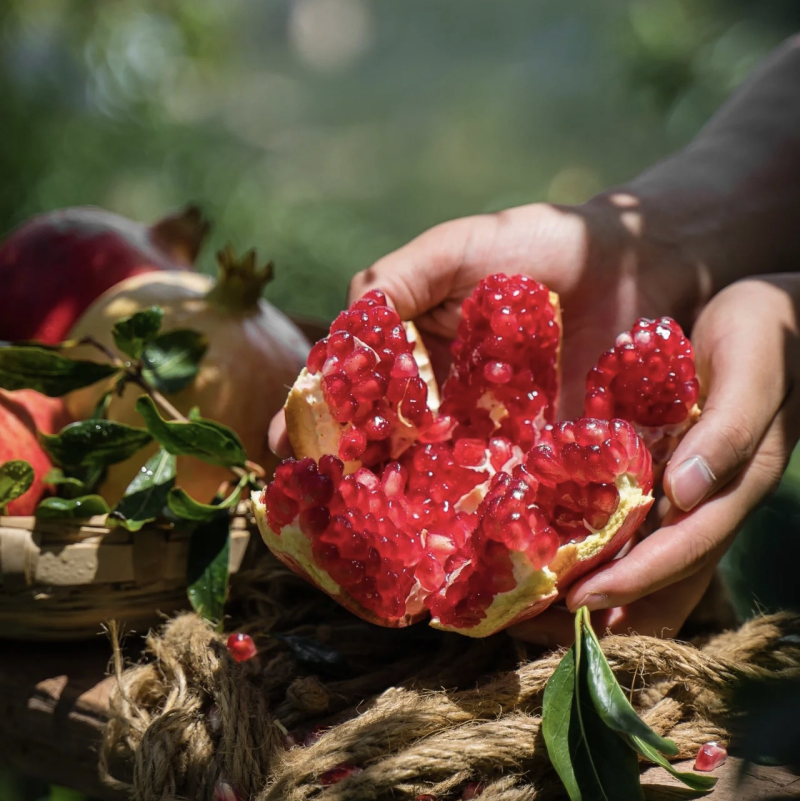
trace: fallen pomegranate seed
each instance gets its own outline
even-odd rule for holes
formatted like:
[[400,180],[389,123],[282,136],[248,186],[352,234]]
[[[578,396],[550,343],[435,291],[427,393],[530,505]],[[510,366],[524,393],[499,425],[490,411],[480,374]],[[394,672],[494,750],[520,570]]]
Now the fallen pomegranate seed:
[[415,801],[437,801],[437,797],[433,795],[429,794],[423,794],[415,796]]
[[238,793],[232,784],[227,781],[221,780],[215,784],[214,791],[214,801],[242,801],[242,797]]
[[466,801],[470,801],[480,796],[485,788],[485,785],[481,782],[470,782],[464,789],[462,793],[462,798]]
[[325,772],[321,775],[320,780],[323,785],[330,785],[335,784],[353,775],[360,773],[363,769],[350,763],[343,763]]
[[724,763],[728,755],[727,750],[716,742],[712,741],[702,745],[698,752],[694,766],[695,770],[706,772],[707,771],[712,771]]
[[330,726],[318,725],[307,732],[302,739],[302,746],[308,747],[317,742],[330,728]]
[[257,653],[257,648],[251,636],[244,633],[238,632],[230,635],[227,640],[226,645],[228,652],[235,661],[240,663],[252,659]]

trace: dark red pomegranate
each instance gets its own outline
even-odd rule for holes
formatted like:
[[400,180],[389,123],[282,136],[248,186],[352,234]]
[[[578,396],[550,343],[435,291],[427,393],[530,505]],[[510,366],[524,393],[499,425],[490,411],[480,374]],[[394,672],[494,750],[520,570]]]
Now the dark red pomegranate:
[[10,233],[0,248],[0,341],[36,340],[52,344],[64,340],[74,323],[95,298],[127,277],[148,271],[191,268],[209,228],[197,209],[192,207],[163,219],[149,227],[104,210],[92,207],[76,207],[35,216]]
[[[539,283],[520,277],[492,276],[483,281],[464,305],[465,316],[453,347],[454,367],[444,387],[440,413],[433,404],[409,421],[403,410],[415,371],[404,363],[410,356],[426,367],[419,345],[412,347],[396,316],[379,294],[372,294],[339,317],[329,336],[316,346],[286,405],[289,434],[299,458],[283,462],[267,490],[252,497],[262,536],[278,558],[362,617],[387,626],[403,626],[429,616],[433,626],[481,637],[541,612],[581,575],[617,554],[646,516],[652,501],[653,472],[650,452],[630,421],[588,417],[554,424],[559,384],[560,323],[557,298]],[[619,385],[627,387],[640,381],[639,359],[621,362]],[[388,434],[376,438],[367,423],[377,414],[388,422]],[[370,381],[383,382],[385,395],[354,389]],[[364,435],[357,452],[351,449],[356,431]],[[348,383],[332,391],[324,381]],[[347,341],[344,363],[336,350]],[[624,372],[628,363],[635,365],[631,379]],[[659,321],[674,336],[673,322]],[[385,346],[388,336],[396,343],[396,350]],[[374,329],[384,325],[382,340]],[[358,363],[346,361],[357,352]],[[664,384],[675,370],[667,369]]]

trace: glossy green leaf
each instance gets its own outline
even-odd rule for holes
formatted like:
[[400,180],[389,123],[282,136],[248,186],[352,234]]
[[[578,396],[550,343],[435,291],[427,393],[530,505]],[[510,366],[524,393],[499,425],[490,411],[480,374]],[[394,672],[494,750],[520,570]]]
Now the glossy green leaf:
[[547,685],[544,693],[542,731],[551,761],[562,781],[571,801],[640,801],[644,798],[640,783],[638,763],[635,753],[622,738],[607,728],[592,704],[588,691],[586,666],[582,658],[582,643],[579,629],[576,625],[576,642],[563,658]]
[[83,519],[98,515],[104,515],[109,512],[109,508],[103,498],[97,495],[87,495],[72,499],[53,497],[42,500],[37,507],[35,514],[38,519]]
[[208,347],[207,338],[201,333],[186,329],[179,329],[162,334],[146,344],[142,351],[141,356],[144,366],[143,377],[162,393],[171,394],[179,391],[191,383],[198,371],[200,362]]
[[158,306],[151,306],[119,320],[115,324],[112,329],[112,333],[116,346],[121,352],[134,359],[139,359],[145,345],[155,338],[160,329],[163,317],[163,309]]
[[40,434],[40,439],[45,449],[52,458],[61,465],[74,466],[104,466],[124,461],[132,456],[143,447],[152,441],[152,437],[147,430],[107,420],[86,420],[70,424],[55,435]]
[[648,726],[638,715],[629,702],[618,683],[602,651],[597,638],[592,629],[588,611],[583,606],[576,614],[579,627],[582,633],[582,644],[587,673],[589,691],[595,707],[606,726],[618,733],[638,738],[665,755],[673,756],[679,753],[676,744],[671,740],[661,737]]
[[222,512],[236,507],[241,497],[243,489],[249,484],[249,477],[244,475],[229,496],[218,504],[205,504],[192,499],[181,487],[174,488],[169,491],[167,501],[170,510],[177,516],[183,519],[201,522],[207,522],[215,518]]
[[219,516],[210,522],[200,525],[192,532],[189,549],[187,573],[188,597],[193,608],[198,614],[218,627],[221,626],[228,587],[230,548],[230,519],[226,516]]
[[185,422],[169,422],[161,417],[153,400],[147,396],[141,396],[136,403],[136,409],[143,418],[149,432],[167,451],[176,455],[190,455],[209,463],[226,467],[244,466],[246,459],[245,451],[237,434],[229,428],[213,421],[202,419]]
[[91,385],[115,374],[119,368],[107,363],[70,359],[53,350],[38,347],[14,345],[0,348],[0,388],[9,390],[32,389],[52,397],[62,396],[74,390]]
[[138,531],[147,523],[156,520],[161,514],[166,504],[168,494],[174,485],[176,472],[176,457],[161,448],[157,453],[150,457],[126,489],[125,493],[108,518],[109,525],[119,525],[131,531]]
[[106,419],[109,407],[114,394],[113,392],[106,392],[98,402],[88,419],[95,420],[102,419]]
[[677,771],[666,758],[647,742],[635,736],[630,736],[632,747],[645,758],[659,765],[695,792],[707,793],[717,784],[717,778],[710,776],[689,772]]
[[76,476],[66,475],[62,469],[58,467],[52,467],[43,478],[43,483],[58,487],[58,494],[64,497],[71,498],[77,497],[81,495],[90,494],[90,489],[84,481]]
[[30,488],[33,483],[35,475],[32,466],[26,460],[10,460],[0,466],[0,512],[5,508],[9,503],[22,495]]

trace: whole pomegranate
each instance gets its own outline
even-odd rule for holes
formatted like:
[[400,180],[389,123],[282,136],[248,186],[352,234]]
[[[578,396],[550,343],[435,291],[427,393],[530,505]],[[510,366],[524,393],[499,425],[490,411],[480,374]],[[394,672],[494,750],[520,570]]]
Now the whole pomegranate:
[[130,276],[155,270],[185,269],[191,267],[208,229],[198,210],[192,207],[163,219],[149,227],[104,210],[92,207],[78,207],[41,214],[28,220],[10,234],[0,247],[0,341],[36,340],[52,344],[64,340],[73,324],[93,300],[109,288]]
[[32,515],[45,490],[42,479],[52,465],[48,456],[39,443],[37,432],[52,434],[60,429],[70,421],[63,402],[60,398],[50,398],[30,390],[22,390],[11,392],[0,390],[0,465],[10,460],[21,459],[28,461],[33,468],[35,477],[32,486],[21,496],[8,504],[7,515]]
[[[262,536],[278,558],[363,618],[386,626],[403,626],[430,615],[432,626],[481,637],[540,613],[583,574],[617,554],[644,519],[652,503],[653,462],[639,427],[677,426],[693,414],[698,389],[687,341],[673,320],[640,321],[634,331],[649,331],[653,336],[617,340],[626,355],[613,359],[620,405],[598,405],[596,368],[588,378],[587,417],[556,423],[561,326],[558,297],[529,277],[497,275],[486,278],[464,302],[450,376],[433,404],[417,358],[422,346],[412,328],[404,327],[379,290],[369,293],[337,318],[328,337],[315,345],[286,402],[287,429],[297,458],[279,464],[272,484],[252,498]],[[633,416],[621,401],[636,394],[644,381],[647,400]],[[606,353],[599,364],[610,375],[611,361]]]
[[[268,428],[271,417],[281,408],[286,392],[306,359],[310,345],[296,326],[282,313],[260,297],[263,287],[271,279],[271,265],[262,271],[256,268],[253,251],[238,260],[230,251],[219,254],[219,279],[189,271],[151,273],[128,278],[101,295],[86,311],[69,334],[77,339],[88,334],[113,349],[111,329],[116,320],[153,305],[160,305],[164,311],[162,330],[191,329],[205,335],[209,346],[200,363],[198,374],[189,386],[168,398],[183,415],[197,405],[204,417],[228,425],[239,435],[249,458],[272,472],[277,461],[268,446]],[[230,474],[223,468],[210,465],[191,457],[178,457],[177,484],[197,500],[209,502]],[[106,480],[97,491],[111,504],[117,502],[143,463],[157,446],[153,445],[127,461],[108,467]],[[122,396],[115,395],[108,408],[108,419],[139,426],[144,423],[134,407],[143,390],[128,384]],[[72,393],[65,398],[69,413],[76,419],[88,418],[107,386],[100,384]],[[97,350],[75,348],[75,358],[97,358]]]

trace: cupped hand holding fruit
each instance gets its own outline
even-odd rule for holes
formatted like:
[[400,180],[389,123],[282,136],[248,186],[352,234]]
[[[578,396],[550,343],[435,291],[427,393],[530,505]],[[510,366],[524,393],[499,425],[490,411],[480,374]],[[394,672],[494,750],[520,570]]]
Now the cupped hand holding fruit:
[[[779,477],[795,439],[793,431],[785,430],[778,449],[764,440],[769,459],[748,459],[773,421],[781,400],[764,402],[762,385],[778,398],[784,396],[786,333],[795,330],[793,305],[783,302],[784,315],[772,315],[777,302],[766,297],[757,305],[748,300],[754,291],[788,297],[775,283],[739,284],[718,296],[703,312],[695,331],[699,373],[708,394],[708,417],[688,433],[666,472],[665,485],[671,501],[689,511],[726,484],[728,489],[689,514],[671,511],[662,529],[633,548],[622,560],[608,564],[574,585],[566,599],[571,609],[584,603],[598,612],[600,627],[660,634],[675,633],[702,595],[736,527]],[[355,278],[350,292],[353,299],[378,286],[388,292],[403,319],[413,319],[423,332],[447,339],[455,335],[461,302],[483,276],[498,270],[534,275],[560,292],[564,318],[563,364],[564,377],[562,417],[574,413],[585,392],[585,375],[601,349],[639,316],[673,315],[685,319],[699,302],[699,274],[669,248],[630,234],[624,211],[605,201],[573,209],[537,205],[449,223],[433,229]],[[557,607],[516,628],[518,636],[545,643],[565,642],[572,636],[571,616]],[[781,347],[770,346],[768,359],[761,343],[781,333]],[[281,420],[273,426],[273,444],[281,448]]]

